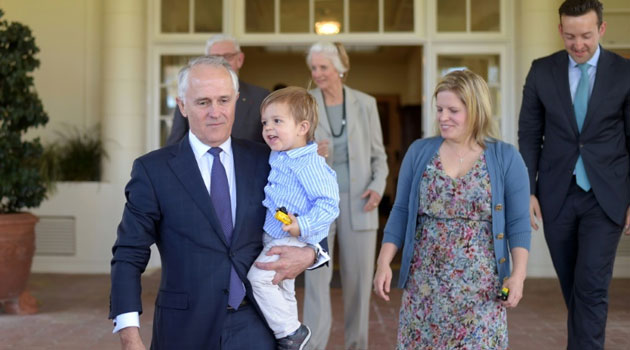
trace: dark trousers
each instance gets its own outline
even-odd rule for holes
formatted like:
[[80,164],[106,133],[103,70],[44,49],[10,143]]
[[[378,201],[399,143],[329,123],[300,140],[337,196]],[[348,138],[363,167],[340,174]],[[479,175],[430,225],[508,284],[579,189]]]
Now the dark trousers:
[[276,343],[274,335],[261,316],[251,302],[246,305],[241,306],[238,310],[229,310],[225,320],[221,337],[221,350],[248,350],[252,349],[269,350],[276,350]]
[[568,309],[568,350],[604,349],[605,331],[608,307],[608,291],[612,275],[615,256],[622,230],[621,226],[610,220],[599,205],[592,191],[584,192],[573,180],[562,208],[557,217],[552,219],[543,218],[545,237],[561,287],[564,299]]

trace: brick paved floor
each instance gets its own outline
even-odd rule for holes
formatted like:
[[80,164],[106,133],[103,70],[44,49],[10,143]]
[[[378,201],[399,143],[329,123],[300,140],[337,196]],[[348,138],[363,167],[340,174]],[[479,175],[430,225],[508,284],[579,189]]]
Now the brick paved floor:
[[[109,276],[102,275],[33,274],[29,283],[31,293],[38,299],[40,310],[39,314],[28,316],[13,316],[0,314],[0,349],[40,350],[57,349],[73,350],[77,349],[119,349],[118,337],[111,334],[112,324],[107,320]],[[565,345],[565,310],[557,282],[549,279],[531,279],[526,282],[524,299],[519,307],[508,313],[511,350],[530,350],[563,349]],[[606,350],[630,350],[630,279],[612,281]],[[392,301],[388,303],[373,298],[370,325],[370,349],[390,349],[394,347],[401,290],[393,290]],[[143,297],[146,316],[142,317],[141,334],[146,342],[150,339],[153,304],[159,279],[159,273],[152,272],[143,277]],[[343,345],[343,320],[340,288],[332,288],[334,316],[329,350],[341,350]],[[298,287],[298,299],[302,297],[303,289]]]

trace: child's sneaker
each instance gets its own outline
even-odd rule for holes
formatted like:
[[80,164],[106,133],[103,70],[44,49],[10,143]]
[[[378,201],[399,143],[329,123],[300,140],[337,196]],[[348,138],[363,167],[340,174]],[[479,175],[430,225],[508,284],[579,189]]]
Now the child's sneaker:
[[311,331],[306,325],[302,324],[295,332],[285,337],[281,338],[277,340],[277,350],[303,350],[306,345],[310,339],[311,335]]

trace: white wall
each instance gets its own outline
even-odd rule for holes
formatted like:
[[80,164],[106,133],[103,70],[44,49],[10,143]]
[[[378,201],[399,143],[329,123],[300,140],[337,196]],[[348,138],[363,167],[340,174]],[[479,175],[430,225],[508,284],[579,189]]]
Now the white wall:
[[30,136],[41,136],[44,142],[52,141],[57,137],[57,133],[74,126],[81,128],[90,127],[100,121],[101,108],[100,87],[101,78],[100,73],[101,53],[100,48],[102,32],[100,9],[102,0],[58,0],[50,1],[28,0],[0,0],[0,6],[5,12],[4,18],[10,21],[18,21],[30,27],[40,50],[36,57],[40,60],[40,67],[33,73],[36,89],[50,118],[49,122],[45,127],[29,132]]
[[82,273],[110,273],[111,249],[115,239],[116,228],[121,219],[122,209],[120,203],[124,203],[123,190],[121,186],[106,183],[90,182],[67,182],[57,184],[57,191],[38,208],[30,211],[35,215],[48,216],[69,216],[75,218],[76,240],[76,254],[72,256],[40,256],[36,255],[33,262],[32,271],[37,272]]

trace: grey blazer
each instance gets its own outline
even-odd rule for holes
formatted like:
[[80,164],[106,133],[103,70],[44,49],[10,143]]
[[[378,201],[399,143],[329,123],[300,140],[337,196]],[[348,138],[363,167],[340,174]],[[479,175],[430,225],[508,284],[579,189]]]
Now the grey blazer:
[[[260,112],[260,106],[265,97],[269,94],[269,91],[263,88],[243,82],[239,78],[239,98],[236,104],[235,111],[235,119],[231,135],[236,138],[264,143],[262,136],[262,128]],[[175,108],[172,128],[167,140],[166,145],[171,145],[180,141],[187,133],[189,129],[188,119],[184,118],[180,112],[179,108]]]
[[[359,197],[369,188],[382,196],[385,188],[388,172],[387,157],[384,149],[382,132],[375,98],[359,91],[344,86],[346,102],[346,111],[348,139],[348,148],[350,183],[350,196],[351,224],[353,230],[376,230],[378,226],[378,211],[363,212],[363,208],[367,200]],[[333,157],[333,149],[332,134],[329,122],[324,113],[325,107],[322,91],[318,88],[309,91],[317,101],[319,112],[319,120],[315,135],[317,141],[329,139],[329,156],[326,162],[332,167]]]

